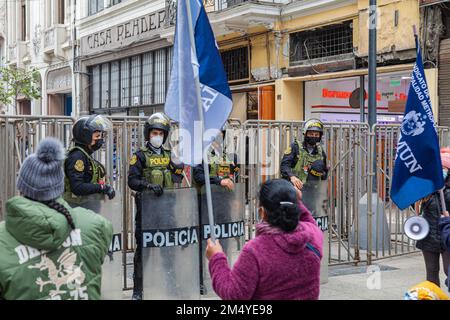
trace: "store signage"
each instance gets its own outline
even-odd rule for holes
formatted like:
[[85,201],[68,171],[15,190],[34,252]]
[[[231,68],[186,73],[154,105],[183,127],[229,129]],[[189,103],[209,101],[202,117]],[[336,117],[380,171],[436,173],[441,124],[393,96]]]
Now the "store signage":
[[129,45],[137,41],[153,38],[152,37],[159,34],[159,30],[165,25],[166,11],[163,9],[157,12],[153,12],[145,15],[97,32],[81,38],[81,50],[83,55],[89,55],[95,53],[118,48]]
[[[326,88],[325,88],[323,89],[322,90],[322,96],[323,98],[334,99],[349,99],[351,95],[352,91],[342,91],[330,90]],[[405,100],[407,99],[407,95],[400,93],[401,94],[390,92],[385,92],[381,93],[380,91],[377,91],[377,96],[375,100],[380,101],[384,98],[390,98],[395,97],[395,99],[401,100]],[[369,99],[366,95],[365,100]]]

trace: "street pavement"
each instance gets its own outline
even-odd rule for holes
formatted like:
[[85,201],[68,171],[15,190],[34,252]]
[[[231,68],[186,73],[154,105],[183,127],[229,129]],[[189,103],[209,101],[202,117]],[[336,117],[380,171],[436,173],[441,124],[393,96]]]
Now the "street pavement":
[[[351,265],[329,266],[329,273],[328,282],[321,285],[320,296],[320,300],[403,300],[404,293],[412,286],[425,280],[426,275],[425,270],[425,266],[422,254],[418,252],[410,254],[376,261],[369,268],[364,265]],[[448,293],[444,283],[446,277],[442,269],[442,261],[441,263],[441,288]],[[131,299],[131,289],[124,292],[124,299]],[[210,295],[204,299],[218,299],[218,297]]]

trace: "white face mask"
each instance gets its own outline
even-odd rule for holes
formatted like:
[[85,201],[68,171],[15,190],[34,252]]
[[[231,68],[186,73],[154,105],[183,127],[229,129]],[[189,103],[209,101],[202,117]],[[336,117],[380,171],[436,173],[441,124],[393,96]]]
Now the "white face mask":
[[155,136],[151,137],[150,142],[151,143],[153,147],[158,148],[160,148],[162,146],[163,142],[163,137],[158,135],[159,136]]

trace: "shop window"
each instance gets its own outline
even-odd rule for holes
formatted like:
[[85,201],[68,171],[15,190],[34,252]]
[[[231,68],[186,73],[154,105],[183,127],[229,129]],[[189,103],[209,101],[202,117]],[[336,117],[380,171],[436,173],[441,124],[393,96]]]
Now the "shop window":
[[323,58],[337,56],[344,54],[348,54],[353,52],[353,33],[351,20],[343,23],[324,27],[322,28],[294,33],[290,35],[290,66],[295,65],[305,60],[310,60],[319,58]]
[[249,80],[249,72],[248,51],[248,47],[236,48],[238,49],[229,50],[221,52],[221,55],[225,71],[226,71],[229,82],[234,82],[238,81]]

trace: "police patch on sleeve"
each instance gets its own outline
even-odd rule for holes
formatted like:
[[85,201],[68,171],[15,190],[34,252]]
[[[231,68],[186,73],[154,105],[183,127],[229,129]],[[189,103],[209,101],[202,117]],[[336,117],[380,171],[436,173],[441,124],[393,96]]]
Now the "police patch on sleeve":
[[137,156],[135,155],[133,155],[130,161],[130,165],[132,165],[136,164],[137,160]]
[[84,164],[82,160],[77,160],[74,166],[75,170],[79,172],[83,172],[84,170]]
[[284,154],[287,155],[291,154],[292,150],[290,146],[285,150]]

